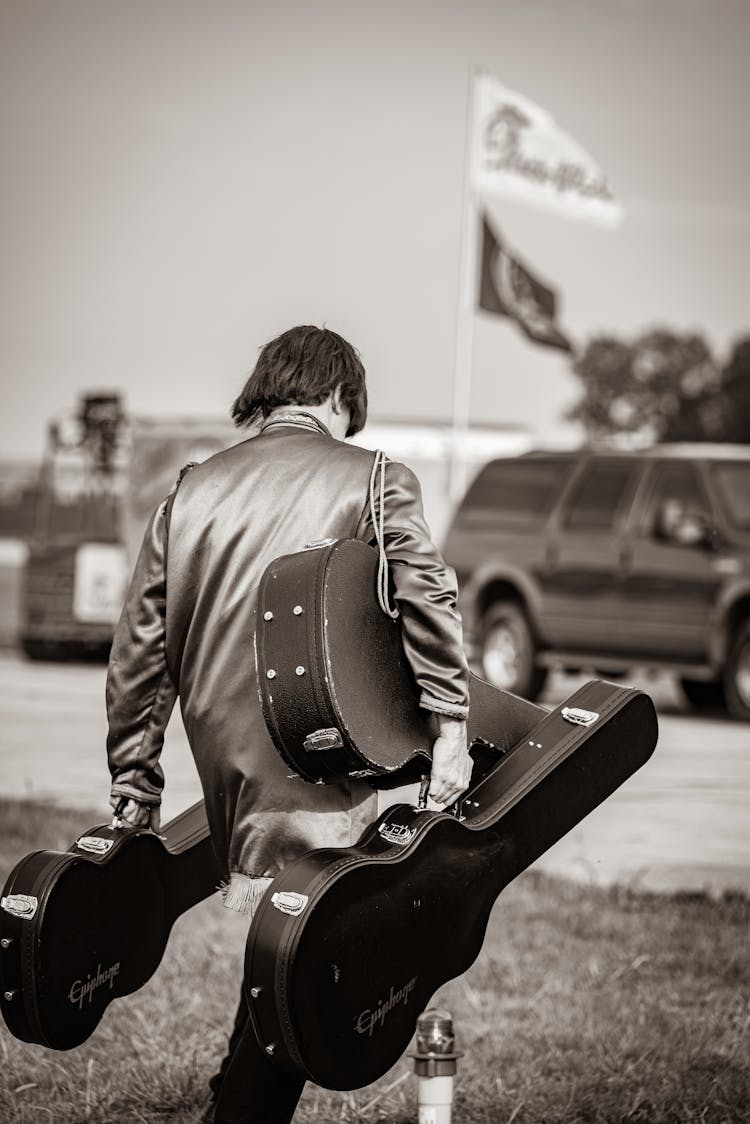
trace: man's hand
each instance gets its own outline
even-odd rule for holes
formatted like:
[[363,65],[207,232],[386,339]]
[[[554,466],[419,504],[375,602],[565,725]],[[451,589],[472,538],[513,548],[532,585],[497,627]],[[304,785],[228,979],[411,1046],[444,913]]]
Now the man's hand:
[[110,801],[118,819],[122,821],[122,826],[128,828],[149,827],[153,832],[158,832],[160,825],[160,811],[159,806],[139,802],[133,799],[128,799],[123,805],[121,797],[113,796]]
[[433,801],[442,804],[450,804],[469,787],[472,769],[472,761],[467,748],[467,734],[465,721],[441,715],[436,715],[439,733],[433,747],[431,776],[428,794]]

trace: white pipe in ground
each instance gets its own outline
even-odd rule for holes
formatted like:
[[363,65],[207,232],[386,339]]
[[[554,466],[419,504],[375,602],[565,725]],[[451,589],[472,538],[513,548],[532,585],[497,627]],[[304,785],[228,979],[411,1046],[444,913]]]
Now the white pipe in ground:
[[418,1018],[416,1036],[416,1052],[412,1055],[418,1080],[418,1124],[451,1124],[454,1083],[454,1078],[457,1068],[457,1060],[463,1053],[455,1051],[455,1039],[451,1014],[445,1010],[429,1009]]

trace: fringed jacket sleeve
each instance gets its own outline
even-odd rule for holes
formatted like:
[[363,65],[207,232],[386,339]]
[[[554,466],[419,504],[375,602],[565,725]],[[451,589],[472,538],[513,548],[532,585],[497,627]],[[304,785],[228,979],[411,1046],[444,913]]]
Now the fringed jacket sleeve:
[[167,509],[169,503],[168,498],[159,506],[149,522],[112,645],[106,684],[106,703],[108,722],[107,752],[112,781],[112,795],[132,798],[150,804],[160,804],[164,777],[159,761],[165,731],[177,694],[166,664],[165,639]]
[[[383,514],[384,546],[393,582],[395,602],[401,612],[404,649],[420,689],[420,704],[423,709],[463,719],[468,715],[468,689],[469,673],[463,646],[461,618],[456,606],[457,588],[455,572],[447,566],[433,543],[423,513],[420,485],[414,473],[402,463],[387,461],[382,470],[385,474]],[[366,505],[356,531],[356,537],[376,546],[375,520],[380,520],[380,493],[376,486],[373,501]]]

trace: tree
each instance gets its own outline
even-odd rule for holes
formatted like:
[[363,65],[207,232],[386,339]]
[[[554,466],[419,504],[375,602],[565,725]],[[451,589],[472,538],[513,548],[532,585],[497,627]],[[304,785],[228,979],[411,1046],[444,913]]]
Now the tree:
[[[735,409],[728,397],[730,378],[715,361],[705,340],[696,333],[680,334],[661,328],[646,332],[630,343],[610,336],[594,336],[574,360],[572,368],[583,384],[583,394],[567,416],[581,422],[592,439],[623,435],[645,441],[683,441],[726,440]],[[744,393],[750,405],[750,340],[745,340],[745,350],[736,348],[736,372],[731,383],[732,394]]]
[[725,440],[743,443],[750,443],[750,337],[743,337],[736,341],[724,370],[722,389]]

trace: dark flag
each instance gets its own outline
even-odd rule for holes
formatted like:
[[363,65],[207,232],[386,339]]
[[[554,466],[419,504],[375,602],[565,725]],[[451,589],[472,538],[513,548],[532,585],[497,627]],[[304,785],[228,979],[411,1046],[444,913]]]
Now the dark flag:
[[528,338],[544,345],[567,351],[572,351],[571,343],[556,325],[556,293],[532,275],[522,263],[503,246],[483,215],[482,222],[482,258],[479,307],[485,311],[514,319]]

